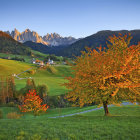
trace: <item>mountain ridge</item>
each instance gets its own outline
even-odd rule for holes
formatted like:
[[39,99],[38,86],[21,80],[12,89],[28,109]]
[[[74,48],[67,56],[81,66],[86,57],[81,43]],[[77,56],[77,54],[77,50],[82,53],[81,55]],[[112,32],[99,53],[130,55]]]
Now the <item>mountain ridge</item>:
[[130,40],[130,45],[136,45],[139,41],[140,43],[140,29],[136,29],[134,30],[119,30],[115,31],[109,30],[103,30],[91,35],[84,38],[80,40],[79,40],[72,44],[62,50],[60,50],[59,55],[62,55],[63,53],[63,56],[72,57],[74,54],[74,56],[78,56],[81,55],[81,51],[85,51],[85,47],[90,47],[88,48],[96,49],[101,45],[102,47],[106,47],[107,48],[106,42],[108,42],[108,40],[109,36],[113,36],[114,35],[118,36],[120,32],[123,36],[124,34],[128,34],[130,33],[132,37],[131,42]]
[[[36,43],[34,40],[34,42],[30,41],[27,41],[23,43],[26,47],[27,46],[32,49],[35,50],[39,51],[43,53],[54,54],[60,56],[70,57],[77,56],[81,55],[81,51],[85,51],[85,48],[86,46],[91,48],[94,49],[95,49],[101,45],[101,46],[106,47],[106,42],[108,41],[108,37],[110,36],[117,35],[120,33],[124,35],[125,34],[131,33],[132,39],[130,42],[130,45],[136,45],[139,41],[140,43],[140,30],[138,29],[134,30],[119,30],[115,31],[107,30],[103,30],[91,35],[84,38],[80,39],[75,42],[71,44],[61,45],[57,46],[53,45],[55,46],[44,45],[40,42]],[[54,38],[58,36],[59,37],[60,35],[55,33],[53,34],[47,34],[47,37],[45,38],[49,39],[49,37]],[[22,34],[16,30],[15,38],[19,39],[18,38],[18,36]],[[30,32],[28,28],[25,32]]]
[[50,34],[48,33],[42,37],[43,36],[40,36],[37,32],[33,31],[32,31],[29,29],[24,30],[26,31],[20,32],[15,28],[14,30],[10,32],[11,31],[4,31],[8,34],[14,38],[12,39],[14,39],[22,43],[23,43],[27,41],[31,41],[37,43],[42,43],[43,45],[52,46],[67,45],[69,45],[77,41],[78,39],[75,38],[70,36],[68,37],[63,37],[60,35],[56,33],[52,33]]
[[79,40],[74,43],[70,45],[63,46],[51,47],[44,46],[40,44],[35,44],[31,42],[25,42],[25,45],[31,48],[44,53],[54,54],[59,56],[70,57],[77,56],[81,55],[81,51],[85,51],[85,48],[86,46],[91,48],[94,49],[98,49],[95,47],[99,47],[100,45],[104,47],[108,47],[106,45],[107,40],[109,36],[118,35],[119,33],[124,34],[132,33],[131,34],[132,38],[133,37],[130,43],[130,45],[136,45],[140,40],[140,30],[136,29],[138,30],[121,30],[115,31],[107,30],[103,30],[91,35]]

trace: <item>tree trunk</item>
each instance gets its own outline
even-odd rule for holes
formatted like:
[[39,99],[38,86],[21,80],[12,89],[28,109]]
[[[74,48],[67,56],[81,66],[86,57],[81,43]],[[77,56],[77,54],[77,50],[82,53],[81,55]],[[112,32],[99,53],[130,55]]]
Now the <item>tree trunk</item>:
[[107,101],[106,101],[104,102],[103,103],[104,110],[105,112],[105,116],[109,116],[109,112],[107,104]]

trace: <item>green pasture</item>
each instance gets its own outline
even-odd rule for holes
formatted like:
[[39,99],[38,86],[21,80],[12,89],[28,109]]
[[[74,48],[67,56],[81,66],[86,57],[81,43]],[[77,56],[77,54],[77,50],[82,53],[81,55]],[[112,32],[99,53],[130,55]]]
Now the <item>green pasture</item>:
[[17,57],[20,58],[24,58],[25,62],[26,62],[30,63],[31,61],[31,56],[24,55],[20,55],[10,54],[0,53],[0,57],[8,57],[13,58]]
[[14,74],[17,74],[34,66],[31,64],[29,64],[22,62],[11,60],[4,59],[0,59],[0,78],[1,76],[4,77]]
[[[3,140],[19,139],[28,140],[64,140],[95,140],[93,139],[100,140],[139,140],[140,134],[140,107],[137,105],[126,105],[128,106],[116,107],[109,107],[110,112],[113,116],[106,117],[103,113],[103,109],[102,109],[88,113],[68,117],[53,119],[48,118],[50,115],[54,116],[59,114],[58,109],[53,109],[48,110],[46,114],[39,116],[35,117],[32,115],[26,114],[22,118],[18,119],[8,119],[4,117],[4,119],[0,119],[0,139]],[[64,114],[68,114],[71,112],[79,112],[79,108],[63,108],[65,109],[61,109],[61,113]],[[3,112],[5,117],[10,110],[13,112],[18,110],[15,108],[5,108],[2,107],[0,108]],[[94,108],[94,106],[87,108],[80,108],[83,110]]]
[[[40,85],[44,84],[48,87],[49,93],[49,95],[53,96],[54,95],[58,95],[65,94],[68,90],[63,86],[60,85],[62,84],[67,81],[63,79],[65,78],[59,77],[50,77],[44,76],[46,77],[35,77],[33,78],[36,84],[36,85]],[[16,84],[16,89],[19,90],[24,87],[25,87],[26,83],[26,80],[24,79],[22,80],[15,80]]]
[[39,60],[44,60],[45,57],[49,55],[45,54],[44,54],[40,52],[32,50],[31,53],[32,51],[33,56],[22,55],[8,54],[4,53],[0,53],[0,57],[8,57],[13,58],[17,57],[20,58],[24,58],[25,62],[30,63],[31,63],[31,61],[33,57],[36,58],[41,59]]
[[[9,75],[9,76],[13,74],[18,74],[22,72],[31,68],[36,71],[33,75],[28,72],[22,73],[24,74],[19,75],[20,78],[27,78],[32,77],[34,80],[36,84],[36,85],[40,85],[44,84],[48,86],[50,96],[51,95],[57,95],[64,94],[68,91],[64,86],[60,86],[65,82],[67,82],[67,80],[63,78],[66,76],[70,76],[71,71],[70,66],[63,65],[51,66],[52,68],[53,66],[56,71],[57,72],[53,73],[46,69],[41,69],[37,68],[37,66],[32,64],[16,61],[12,60],[0,59],[0,77],[5,77]],[[18,90],[19,90],[24,87],[25,87],[27,79],[21,79],[15,78],[16,88]]]
[[[66,87],[62,86],[63,83],[68,81],[65,78],[65,76],[70,76],[71,74],[70,75],[71,70],[69,66],[65,66],[62,65],[58,66],[51,66],[55,68],[57,72],[56,73],[52,73],[45,69],[37,69],[35,74],[34,75],[26,74],[25,74],[18,76],[22,78],[25,77],[32,77],[34,80],[36,84],[36,85],[40,85],[44,84],[48,86],[49,91],[49,95],[53,96],[54,95],[58,95],[65,94],[68,90],[67,91]],[[20,79],[22,80],[16,79],[15,82],[16,82],[16,86],[17,90],[21,89],[21,88],[25,87],[26,83],[26,79]]]

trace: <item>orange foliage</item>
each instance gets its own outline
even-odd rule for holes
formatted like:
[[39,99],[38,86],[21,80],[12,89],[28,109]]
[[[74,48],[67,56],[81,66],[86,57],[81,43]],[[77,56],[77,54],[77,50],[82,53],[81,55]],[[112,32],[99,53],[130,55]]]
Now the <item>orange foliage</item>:
[[139,78],[140,80],[139,69],[140,65],[139,61],[140,57],[139,58],[140,50],[140,43],[137,44],[139,45],[133,45],[129,47],[130,39],[131,41],[131,36],[129,35],[121,35],[120,33],[118,37],[114,35],[113,37],[109,37],[107,45],[108,49],[103,49],[99,46],[99,51],[90,49],[91,48],[87,48],[87,53],[82,51],[82,55],[78,57],[77,58],[75,62],[76,64],[77,65],[73,66],[74,73],[73,71],[74,77],[65,77],[68,81],[68,83],[63,84],[70,90],[66,98],[71,101],[75,102],[75,104],[82,106],[85,104],[89,103],[96,102],[100,104],[104,103],[104,102],[108,104],[118,102],[119,100],[126,99],[131,101],[132,102],[136,101],[140,101],[140,91],[139,93],[140,86],[139,82],[140,84]]
[[46,104],[41,105],[42,101],[42,99],[37,95],[36,94],[35,90],[31,90],[33,91],[29,91],[29,93],[27,93],[25,97],[24,104],[20,106],[19,107],[20,111],[23,112],[32,112],[35,114],[33,115],[37,115],[40,111],[43,112],[41,111],[45,112],[48,108],[50,106],[46,106],[48,105]]

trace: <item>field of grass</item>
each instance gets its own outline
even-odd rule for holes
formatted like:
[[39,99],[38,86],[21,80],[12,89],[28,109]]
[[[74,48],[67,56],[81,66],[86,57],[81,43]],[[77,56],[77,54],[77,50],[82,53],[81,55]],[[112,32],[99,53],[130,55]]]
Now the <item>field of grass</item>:
[[[7,114],[11,112],[16,112],[20,114],[18,108],[14,107],[0,107],[3,113],[3,117],[0,121],[0,140],[95,140],[139,140],[140,136],[140,106],[136,105],[129,105],[125,106],[118,107],[114,106],[109,107],[110,114],[112,115],[108,117],[104,116],[104,110],[102,109],[82,114],[69,117],[53,118],[47,118],[52,117],[70,114],[76,113],[92,109],[98,106],[90,106],[81,108],[77,107],[62,108],[58,108],[48,109],[46,113],[36,117],[29,113],[24,114],[20,119],[8,119]],[[15,61],[10,60],[0,59],[0,72],[1,76],[9,75],[15,73],[17,74],[32,67],[36,70],[36,74],[32,75],[27,72],[18,76],[22,78],[25,77],[32,77],[35,81],[36,85],[46,84],[48,86],[50,95],[58,95],[63,94],[67,92],[66,88],[59,85],[65,82],[64,76],[73,76],[70,74],[71,70],[70,67],[63,65],[55,66],[55,71],[54,73],[49,70],[45,69],[39,69],[34,65],[26,63]],[[18,90],[24,87],[26,83],[26,79],[20,80],[15,78],[16,86]]]
[[0,53],[0,57],[8,57],[13,58],[17,57],[20,58],[24,58],[25,62],[30,63],[32,59],[32,57],[39,58],[40,60],[44,60],[45,57],[49,55],[45,54],[44,54],[40,52],[32,50],[31,53],[32,51],[33,56],[22,55],[8,54],[4,53]]
[[6,57],[15,58],[16,57],[20,58],[24,58],[25,62],[26,62],[30,63],[31,61],[31,56],[23,55],[18,55],[10,54],[0,53],[0,57],[3,57],[1,58]]
[[[50,97],[51,96],[65,94],[68,90],[63,86],[60,85],[63,84],[66,80],[65,81],[63,77],[49,77],[45,76],[43,77],[35,77],[33,78],[36,84],[36,85],[40,85],[45,84],[48,88]],[[18,90],[24,87],[25,87],[26,83],[26,80],[24,79],[22,80],[15,80],[16,84],[16,89]]]
[[31,64],[29,64],[22,62],[11,60],[4,59],[0,59],[0,76],[6,76],[14,74],[14,73],[17,74],[32,67],[34,66]]
[[[39,59],[43,59],[47,56],[49,56],[49,54],[45,54],[34,50],[32,50],[32,52],[34,55],[35,56],[39,58]],[[56,56],[58,59],[62,61],[63,59],[64,58],[60,56]]]
[[[140,107],[137,105],[127,105],[129,106],[115,107],[111,107],[109,108],[110,112],[113,116],[107,117],[103,116],[103,109],[83,114],[70,117],[61,118],[53,119],[48,118],[48,116],[57,114],[58,110],[57,109],[49,110],[48,109],[48,113],[41,116],[33,117],[35,116],[28,115],[28,114],[19,119],[0,119],[0,139],[3,140],[20,139],[27,140],[31,139],[36,140],[71,140],[91,140],[95,139],[100,140],[135,140],[139,140],[140,134]],[[72,111],[78,112],[80,108],[65,108],[60,110],[65,114],[69,114]],[[8,112],[10,112],[11,108],[4,108],[2,107],[1,109],[5,115],[4,114],[5,117]],[[82,110],[86,110],[87,108],[81,108]],[[89,109],[94,108],[89,106],[88,110]],[[12,111],[16,110],[15,109],[14,107]]]
[[[49,95],[53,96],[54,95],[58,95],[65,94],[68,90],[63,86],[60,85],[64,83],[65,82],[67,81],[64,78],[64,76],[69,76],[71,71],[69,66],[65,66],[61,65],[59,66],[55,66],[55,68],[57,71],[56,73],[52,73],[46,70],[42,69],[38,69],[34,75],[28,75],[30,74],[25,75],[21,75],[21,77],[23,76],[28,77],[32,77],[34,80],[36,84],[36,85],[40,85],[44,84],[48,86],[49,91]],[[15,80],[16,82],[17,90],[18,90],[24,87],[26,83],[26,79],[21,80],[17,79]]]
[[[37,118],[42,117],[40,118],[52,117],[65,115],[70,114],[81,112],[83,111],[92,109],[97,108],[96,104],[95,106],[81,107],[83,108],[78,107],[74,107],[62,108],[54,108],[50,109],[50,107],[47,111],[46,114],[40,115],[42,116],[37,116]],[[7,113],[12,112],[18,112],[20,113],[18,109],[19,108],[13,107],[1,107],[1,109],[3,112],[3,116],[6,120],[6,117]],[[26,115],[22,117],[27,119],[31,118],[34,118],[34,116],[30,113],[26,113]]]
[[[36,85],[40,85],[44,84],[48,86],[49,92],[49,94],[53,96],[54,95],[58,95],[65,94],[68,90],[64,87],[60,85],[67,81],[64,78],[64,76],[69,76],[71,71],[69,66],[64,65],[56,66],[55,65],[56,73],[52,73],[49,71],[45,69],[38,69],[37,70],[36,65],[31,64],[17,61],[12,60],[0,59],[0,77],[2,76],[6,76],[14,74],[18,74],[26,70],[31,68],[36,69],[36,73],[33,75],[32,75],[27,72],[23,74],[19,75],[19,77],[23,78],[28,77],[32,77],[35,81]],[[18,90],[19,90],[24,87],[25,87],[26,83],[26,79],[19,79],[15,78],[16,88]]]
[[[49,54],[45,54],[34,50],[31,50],[32,54],[32,56],[22,55],[8,54],[4,53],[0,53],[0,58],[7,57],[13,58],[17,57],[20,58],[24,58],[25,62],[30,63],[33,57],[34,58],[35,58],[43,61],[48,55]],[[63,59],[64,58],[60,56],[56,56],[61,62]]]

